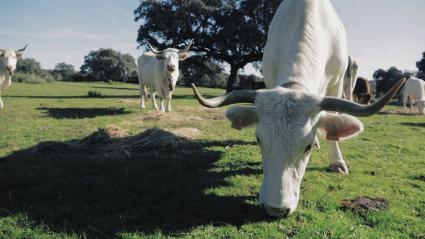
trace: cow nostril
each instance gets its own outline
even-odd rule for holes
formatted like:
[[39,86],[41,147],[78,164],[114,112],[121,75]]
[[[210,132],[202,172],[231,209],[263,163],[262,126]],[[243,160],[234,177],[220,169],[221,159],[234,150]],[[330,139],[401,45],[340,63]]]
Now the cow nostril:
[[270,216],[275,217],[287,217],[289,215],[290,211],[290,209],[288,208],[276,208],[270,207],[263,205],[260,206],[265,209],[266,213]]
[[175,66],[173,65],[168,65],[167,67],[169,71],[174,71],[175,70]]

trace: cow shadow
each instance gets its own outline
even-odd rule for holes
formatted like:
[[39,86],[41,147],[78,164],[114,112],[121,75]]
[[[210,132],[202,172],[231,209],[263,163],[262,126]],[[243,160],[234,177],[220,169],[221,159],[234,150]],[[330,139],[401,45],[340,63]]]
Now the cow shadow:
[[213,141],[193,141],[178,137],[179,145],[175,148],[147,148],[137,151],[134,146],[140,140],[140,135],[117,138],[103,137],[98,131],[83,139],[64,142],[42,142],[30,148],[14,152],[8,156],[0,159],[0,204],[4,210],[0,210],[0,216],[19,214],[26,215],[37,224],[46,225],[54,232],[74,232],[81,236],[110,238],[120,232],[141,232],[145,234],[160,232],[166,235],[191,231],[195,226],[210,225],[230,225],[239,226],[248,222],[265,221],[269,220],[255,202],[258,195],[240,196],[220,196],[207,192],[208,189],[228,186],[224,178],[234,175],[244,175],[261,174],[257,163],[249,164],[235,165],[233,170],[214,170],[216,162],[220,160],[223,151],[211,149],[224,143]]
[[57,119],[74,119],[93,118],[101,116],[109,116],[129,114],[132,113],[124,108],[57,108],[41,107],[36,109],[39,110],[44,111],[44,113],[47,117],[51,117]]

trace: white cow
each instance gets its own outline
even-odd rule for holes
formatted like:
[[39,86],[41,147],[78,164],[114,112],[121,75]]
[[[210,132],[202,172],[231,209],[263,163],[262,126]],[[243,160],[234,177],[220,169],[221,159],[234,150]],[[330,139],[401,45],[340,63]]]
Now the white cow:
[[[270,25],[263,61],[263,72],[267,90],[247,91],[235,91],[223,96],[205,100],[193,85],[194,92],[199,102],[206,107],[217,107],[239,103],[254,103],[256,106],[236,106],[226,111],[226,116],[232,124],[232,128],[241,129],[257,123],[256,136],[261,149],[264,175],[259,198],[261,205],[270,216],[287,216],[295,210],[299,199],[301,182],[313,148],[318,147],[317,131],[321,131],[330,143],[329,148],[330,167],[333,171],[348,174],[347,168],[338,145],[338,141],[354,137],[364,129],[362,123],[353,116],[365,117],[377,113],[392,97],[406,80],[401,80],[382,99],[371,105],[365,106],[340,98],[343,94],[345,70],[349,68],[345,30],[341,22],[329,0],[284,0],[279,7]],[[329,112],[338,112],[346,114],[327,113]]]
[[406,83],[403,90],[403,105],[405,110],[408,99],[412,109],[414,109],[413,105],[415,104],[418,109],[419,113],[424,114],[425,114],[425,81],[415,78],[410,78]]
[[3,108],[3,102],[1,98],[1,92],[3,91],[11,85],[12,81],[11,79],[16,69],[17,60],[21,58],[22,56],[22,52],[26,49],[27,45],[23,48],[18,50],[8,49],[0,49],[0,108]]
[[156,111],[158,108],[155,97],[155,93],[159,93],[160,103],[160,110],[164,113],[164,99],[168,100],[166,111],[171,111],[171,104],[172,94],[175,88],[176,83],[179,77],[179,61],[185,60],[188,56],[188,52],[192,43],[192,40],[185,50],[180,50],[173,48],[168,48],[162,51],[157,51],[148,43],[151,52],[146,52],[138,58],[138,77],[140,88],[140,92],[141,100],[140,107],[145,109],[145,98],[147,98],[146,88],[148,86],[152,100],[152,106]]

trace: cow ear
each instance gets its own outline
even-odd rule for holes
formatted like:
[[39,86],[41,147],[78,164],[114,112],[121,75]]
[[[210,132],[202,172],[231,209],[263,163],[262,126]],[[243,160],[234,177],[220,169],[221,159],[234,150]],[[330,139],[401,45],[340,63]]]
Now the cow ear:
[[179,53],[179,60],[182,61],[186,60],[188,56],[188,52],[184,51],[180,52]]
[[238,106],[234,106],[225,112],[225,115],[228,120],[232,123],[231,127],[240,130],[246,127],[248,127],[257,123],[258,121],[258,116],[257,112],[256,107],[248,106],[249,107]]
[[22,53],[16,53],[16,57],[17,59],[21,59],[22,57]]
[[324,131],[327,140],[332,141],[340,141],[348,139],[356,136],[363,131],[363,124],[356,118],[352,116],[346,114],[342,114],[324,113],[320,117],[318,124],[318,129]]

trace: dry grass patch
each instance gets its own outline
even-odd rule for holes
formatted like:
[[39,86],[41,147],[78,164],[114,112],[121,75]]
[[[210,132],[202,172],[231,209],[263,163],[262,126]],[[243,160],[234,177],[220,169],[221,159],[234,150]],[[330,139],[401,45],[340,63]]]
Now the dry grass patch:
[[209,120],[223,120],[225,119],[224,114],[224,108],[212,109],[201,106],[184,106],[180,108],[183,113],[192,113],[194,112],[201,113],[201,115],[202,119]]
[[202,131],[198,129],[194,128],[176,128],[174,129],[165,129],[165,131],[168,131],[180,137],[182,137],[190,139],[194,139],[198,136],[201,135]]
[[122,104],[134,105],[138,105],[140,103],[140,99],[120,99],[115,102]]

